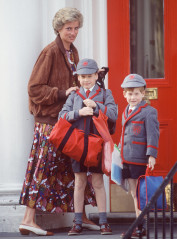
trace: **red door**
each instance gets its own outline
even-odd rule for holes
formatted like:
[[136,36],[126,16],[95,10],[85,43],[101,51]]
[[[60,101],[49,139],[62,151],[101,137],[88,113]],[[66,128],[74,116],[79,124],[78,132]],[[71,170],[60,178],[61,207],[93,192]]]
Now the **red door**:
[[[157,88],[158,95],[156,99],[150,100],[152,106],[158,110],[158,117],[160,124],[160,138],[159,149],[156,167],[155,174],[165,176],[169,171],[176,161],[177,157],[177,79],[177,25],[176,21],[177,9],[177,0],[163,0],[163,15],[164,43],[164,69],[161,69],[164,73],[163,77],[153,77],[146,79],[148,89]],[[116,101],[119,106],[119,114],[116,132],[113,138],[115,143],[119,142],[121,131],[121,115],[127,103],[123,97],[122,90],[120,86],[125,76],[131,73],[137,73],[135,72],[131,72],[131,66],[130,55],[131,51],[130,46],[131,45],[130,38],[130,23],[131,25],[130,18],[130,0],[107,0],[108,22],[108,64],[110,69],[109,74],[109,87],[112,91]],[[177,176],[175,180],[177,182]]]

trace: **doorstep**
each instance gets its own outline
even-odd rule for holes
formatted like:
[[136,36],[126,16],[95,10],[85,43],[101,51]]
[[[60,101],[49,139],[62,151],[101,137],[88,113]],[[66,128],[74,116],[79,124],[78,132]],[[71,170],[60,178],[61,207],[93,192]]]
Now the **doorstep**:
[[[123,224],[128,223],[132,223],[136,218],[136,217],[135,213],[125,212],[109,212],[108,211],[107,216],[109,223],[121,223]],[[99,213],[89,213],[89,219],[97,223],[98,223],[99,219]],[[166,212],[165,211],[166,221],[169,221],[171,216],[170,212]],[[158,220],[159,222],[162,221],[162,212],[157,212]],[[153,222],[154,214],[154,212],[150,212],[149,216],[151,221]],[[174,221],[176,224],[177,220],[177,212],[173,212]]]

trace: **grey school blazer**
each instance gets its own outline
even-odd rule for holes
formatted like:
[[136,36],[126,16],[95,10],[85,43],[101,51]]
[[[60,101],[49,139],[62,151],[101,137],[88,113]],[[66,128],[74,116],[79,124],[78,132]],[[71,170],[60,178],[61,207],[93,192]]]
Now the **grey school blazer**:
[[122,115],[122,131],[121,138],[119,146],[121,149],[121,156],[124,163],[131,163],[135,164],[146,165],[148,162],[149,155],[157,158],[158,145],[159,139],[159,123],[157,117],[157,110],[149,105],[144,101],[137,105],[135,109],[134,109],[128,117],[128,111],[129,105],[127,106]]
[[[99,115],[99,110],[103,111],[101,112],[106,112],[107,117],[113,122],[117,121],[118,114],[117,109],[111,90],[107,89],[106,92],[105,102],[103,102],[104,98],[103,93],[104,90],[97,85],[95,85],[93,89],[90,93],[88,98],[92,99],[96,104],[97,105],[95,109],[94,110],[94,115],[97,116]],[[79,110],[84,107],[83,100],[87,98],[84,90],[83,87],[79,87],[81,88],[77,91],[77,93],[73,91],[69,96],[61,111],[59,113],[59,118],[62,117],[62,119],[66,113],[66,120],[70,122],[72,122],[79,119],[80,118],[79,114]],[[79,126],[78,128],[80,129],[84,129],[84,119]]]

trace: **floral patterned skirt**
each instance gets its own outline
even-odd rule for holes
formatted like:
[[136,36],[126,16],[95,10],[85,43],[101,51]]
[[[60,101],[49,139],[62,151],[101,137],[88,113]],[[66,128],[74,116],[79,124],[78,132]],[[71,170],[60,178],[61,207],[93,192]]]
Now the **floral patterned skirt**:
[[[73,202],[74,184],[74,175],[72,169],[70,158],[60,153],[48,140],[53,126],[47,124],[35,123],[34,133],[34,137],[30,155],[28,161],[26,173],[22,190],[20,198],[20,204],[28,206],[28,207],[38,209],[43,211],[60,213],[58,212],[73,212],[74,210]],[[94,191],[91,184],[91,175],[88,175],[88,183],[85,192],[85,204],[90,204],[96,206],[95,196]]]

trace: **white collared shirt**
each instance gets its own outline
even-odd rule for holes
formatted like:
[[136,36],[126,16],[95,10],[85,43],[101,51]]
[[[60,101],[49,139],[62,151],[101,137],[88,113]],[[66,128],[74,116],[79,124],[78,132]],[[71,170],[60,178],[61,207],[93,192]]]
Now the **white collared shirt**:
[[85,94],[87,90],[90,90],[90,93],[92,91],[95,85],[89,89],[85,89],[84,87]]
[[128,111],[131,110],[133,111],[136,107],[137,106],[130,107],[130,105]]

